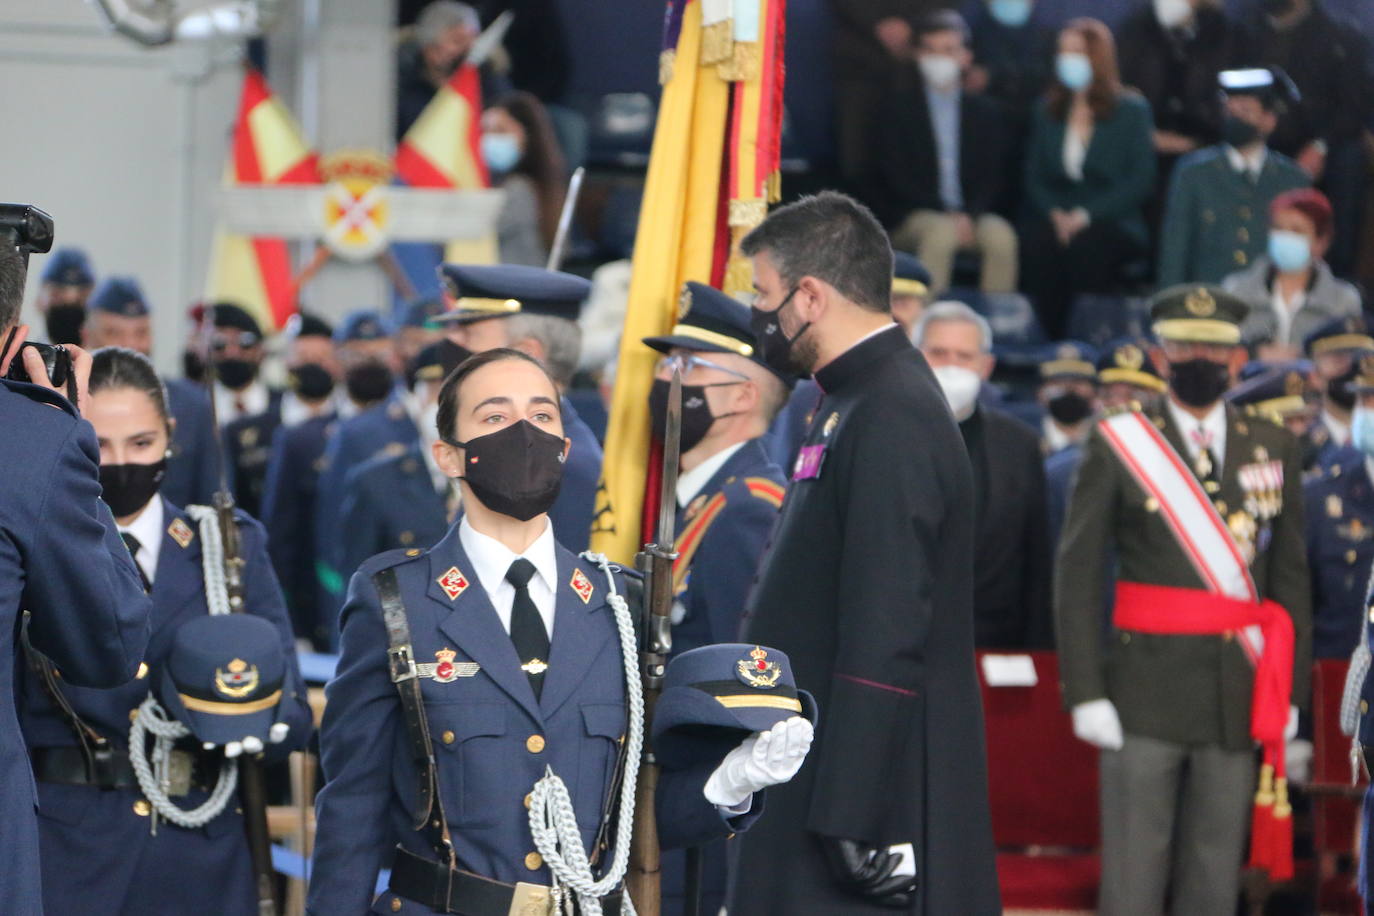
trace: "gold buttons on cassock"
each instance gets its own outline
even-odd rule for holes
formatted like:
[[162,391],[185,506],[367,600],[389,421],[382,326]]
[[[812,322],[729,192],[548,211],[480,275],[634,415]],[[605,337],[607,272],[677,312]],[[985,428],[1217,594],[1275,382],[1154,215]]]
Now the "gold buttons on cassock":
[[146,817],[150,815],[152,807],[149,801],[140,797],[133,804],[132,809],[135,814],[141,817]]
[[536,734],[530,736],[525,743],[528,751],[535,754],[542,752],[546,745],[545,738],[541,735]]
[[390,904],[390,907],[393,912],[398,912],[403,908],[403,903],[399,897],[393,897]]
[[524,863],[526,868],[531,871],[538,870],[543,864],[542,856],[537,852],[530,852],[525,856]]
[[451,730],[446,730],[442,733],[441,738],[442,742],[447,745],[453,743],[456,738],[455,733]]

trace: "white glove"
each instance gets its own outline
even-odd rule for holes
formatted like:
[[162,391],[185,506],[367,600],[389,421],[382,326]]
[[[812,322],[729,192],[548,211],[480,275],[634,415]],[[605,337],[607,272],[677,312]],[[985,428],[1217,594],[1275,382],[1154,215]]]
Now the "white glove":
[[1074,735],[1081,740],[1104,750],[1120,750],[1124,743],[1122,726],[1117,712],[1112,702],[1105,698],[1074,705],[1071,712]]
[[1286,742],[1291,742],[1296,738],[1299,728],[1299,709],[1295,706],[1290,706],[1290,714],[1285,727],[1284,738]]
[[775,724],[770,730],[751,735],[727,755],[705,783],[704,792],[706,799],[718,807],[737,808],[754,793],[768,787],[789,781],[801,767],[812,742],[814,734],[811,722],[798,715]]
[[1305,785],[1310,781],[1311,767],[1314,751],[1313,742],[1305,740],[1289,740],[1285,748],[1285,758],[1287,778],[1290,784],[1299,785]]
[[[223,752],[225,757],[231,759],[236,758],[243,753],[254,754],[261,753],[264,748],[262,740],[256,736],[246,736],[240,741],[232,741],[223,745]],[[269,730],[268,741],[273,744],[278,744],[284,741],[289,734],[290,726],[286,723],[278,722],[273,724]],[[202,747],[206,750],[214,750],[219,746],[212,742],[204,742]]]

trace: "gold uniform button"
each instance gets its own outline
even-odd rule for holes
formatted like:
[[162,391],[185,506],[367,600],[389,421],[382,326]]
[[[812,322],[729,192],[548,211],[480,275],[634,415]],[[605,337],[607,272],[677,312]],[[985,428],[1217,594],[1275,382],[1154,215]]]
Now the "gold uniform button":
[[143,679],[147,676],[149,669],[146,662],[140,662],[136,675],[136,679]]
[[393,897],[390,904],[390,907],[393,912],[399,912],[403,906],[401,899],[397,897]]
[[[139,708],[135,708],[130,710],[128,716],[130,721],[133,722],[138,716],[139,712]],[[1374,618],[1374,609],[1371,612],[1371,617]]]
[[1355,563],[1357,559],[1357,552],[1353,549],[1346,551],[1345,560],[1348,565],[1351,565]]
[[542,856],[537,852],[530,852],[525,856],[524,863],[527,869],[533,871],[538,870],[543,864]]
[[1226,631],[1223,635],[1224,641],[1229,643],[1233,641],[1235,637],[1233,631]]
[[530,809],[532,802],[532,794],[526,794],[523,799],[523,804],[526,809]]
[[1241,226],[1238,230],[1237,238],[1242,243],[1249,243],[1249,233],[1247,228]]
[[1248,260],[1247,254],[1242,250],[1237,249],[1234,253],[1234,259],[1236,264],[1242,266],[1246,265]]
[[133,804],[132,809],[135,814],[141,817],[148,817],[151,813],[152,807],[149,801],[140,797]]
[[527,750],[531,753],[536,754],[542,752],[546,746],[546,742],[543,736],[537,734],[529,736],[526,743]]
[[1122,645],[1131,643],[1131,637],[1130,633],[1123,632],[1120,635]]
[[414,557],[420,555],[421,550],[416,548],[411,549],[407,550],[405,555],[408,557]]
[[1158,500],[1152,496],[1147,498],[1144,504],[1144,507],[1147,512],[1154,513],[1159,510],[1159,505]]
[[442,733],[441,738],[442,742],[447,745],[453,743],[456,738],[455,733],[451,730],[446,730]]
[[1362,714],[1367,713],[1368,711],[1368,701],[1362,699],[1360,702],[1360,710]]

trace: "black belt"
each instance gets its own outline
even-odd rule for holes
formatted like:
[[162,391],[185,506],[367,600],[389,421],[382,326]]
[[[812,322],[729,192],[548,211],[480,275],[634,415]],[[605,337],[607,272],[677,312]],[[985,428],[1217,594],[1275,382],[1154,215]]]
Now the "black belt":
[[[525,884],[508,884],[460,870],[453,870],[398,847],[391,871],[389,891],[440,912],[468,916],[506,916],[518,913],[554,913],[550,889],[545,886]],[[618,891],[601,898],[603,913],[607,916],[620,916],[622,894]]]
[[[33,748],[31,754],[34,775],[37,781],[70,785],[91,785],[106,789],[139,789],[137,778],[127,752],[113,748],[94,751],[90,767],[83,749],[73,746]],[[203,756],[173,750],[174,755],[185,755],[191,758],[191,784],[203,787],[206,783],[207,769]],[[186,790],[174,786],[169,788],[168,795],[173,797],[187,794]]]

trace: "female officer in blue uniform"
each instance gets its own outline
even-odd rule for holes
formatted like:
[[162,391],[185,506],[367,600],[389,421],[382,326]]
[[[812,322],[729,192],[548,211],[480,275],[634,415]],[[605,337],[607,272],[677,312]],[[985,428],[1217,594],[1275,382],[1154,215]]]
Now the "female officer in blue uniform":
[[[593,859],[591,872],[576,870],[589,893],[577,895],[581,912],[622,913],[618,884],[628,840],[619,830],[598,843],[599,829],[610,811],[629,821],[623,798],[633,799],[639,680],[627,682],[625,652],[634,657],[633,626],[619,594],[625,584],[594,561],[573,555],[555,542],[547,513],[558,493],[567,449],[556,387],[541,364],[521,352],[502,348],[471,357],[447,378],[440,393],[434,458],[447,475],[461,480],[464,515],[434,548],[391,551],[368,560],[353,578],[341,620],[343,656],[330,687],[320,747],[326,782],[317,799],[318,829],[308,908],[316,916],[379,913],[503,916],[509,912],[551,913],[554,878],[575,889],[566,867],[581,846]],[[810,745],[810,724],[796,717],[746,742],[720,760],[661,775],[657,797],[658,828],[663,846],[695,844],[747,827],[763,805],[752,793],[792,777]],[[531,828],[543,809],[561,811],[566,829],[555,846]],[[549,784],[555,775],[567,788],[568,807],[561,807]],[[373,901],[378,872],[391,868],[389,889]],[[621,746],[627,747],[624,789],[616,790]]]
[[[179,625],[208,614],[199,523],[158,495],[172,433],[164,388],[148,359],[130,349],[106,348],[94,353],[86,415],[95,429],[100,449],[102,494],[151,594],[153,609],[149,646],[137,678],[120,688],[96,689],[71,686],[41,657],[30,653],[22,677],[22,724],[37,781],[44,904],[48,912],[256,914],[256,897],[244,824],[232,801],[200,828],[186,829],[159,817],[139,785],[130,756],[129,731],[138,709],[161,682],[161,670]],[[264,529],[246,516],[240,518],[246,608],[276,626],[287,671],[264,759],[271,762],[304,745],[310,731],[310,713],[294,656],[291,630],[281,593],[267,557]],[[230,755],[264,750],[262,736],[246,736],[221,748],[201,747],[188,737],[175,746],[169,801],[182,810],[201,806]]]

